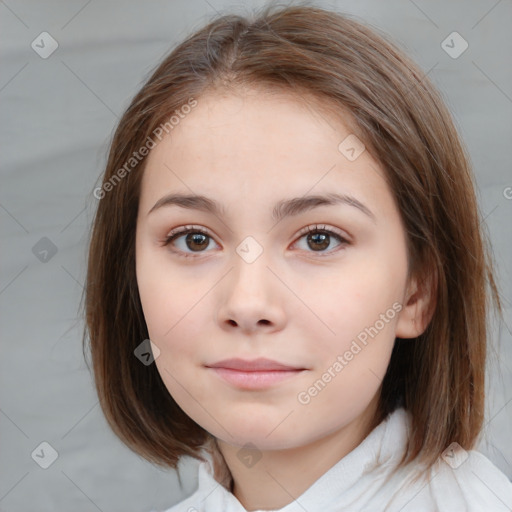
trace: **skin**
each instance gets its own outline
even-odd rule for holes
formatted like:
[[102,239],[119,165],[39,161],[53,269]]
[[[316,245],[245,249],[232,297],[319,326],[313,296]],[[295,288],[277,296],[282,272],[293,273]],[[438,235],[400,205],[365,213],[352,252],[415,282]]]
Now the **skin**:
[[[408,279],[406,239],[400,216],[379,164],[365,151],[351,162],[337,148],[351,132],[340,116],[329,118],[290,94],[249,90],[224,92],[216,90],[198,98],[198,105],[150,152],[142,181],[136,236],[136,269],[139,291],[150,338],[160,351],[155,363],[170,394],[187,415],[218,439],[219,446],[234,479],[233,493],[247,510],[280,508],[293,501],[368,435],[395,338],[416,338],[427,325],[422,319],[428,298],[417,289],[415,279]],[[240,389],[224,381],[205,365],[233,357],[248,359],[263,357],[307,369],[287,380],[263,390]],[[333,192],[350,194],[370,208],[375,220],[351,205],[322,206],[276,223],[270,217],[274,205],[280,199]],[[298,402],[298,393],[309,389],[350,346],[359,333],[373,324],[396,302],[403,307],[308,404]],[[159,198],[171,192],[204,194],[223,204],[227,212],[225,217],[172,205],[147,214]],[[191,224],[209,231],[212,238],[186,243],[186,234],[165,247],[162,242],[171,230]],[[332,234],[324,246],[299,233],[302,228],[317,224],[342,235],[349,243],[340,243]],[[264,251],[253,263],[247,263],[235,250],[248,235],[254,238]],[[237,454],[247,442],[255,446],[261,458],[249,468]]]

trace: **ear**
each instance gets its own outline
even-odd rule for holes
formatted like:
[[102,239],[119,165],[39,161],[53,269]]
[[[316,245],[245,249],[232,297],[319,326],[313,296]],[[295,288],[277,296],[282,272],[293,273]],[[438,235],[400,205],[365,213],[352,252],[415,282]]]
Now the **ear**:
[[415,338],[422,334],[426,329],[431,320],[435,310],[436,302],[435,294],[437,287],[437,274],[434,270],[425,278],[420,281],[417,277],[411,277],[409,280],[402,308],[397,321],[395,336],[401,338]]

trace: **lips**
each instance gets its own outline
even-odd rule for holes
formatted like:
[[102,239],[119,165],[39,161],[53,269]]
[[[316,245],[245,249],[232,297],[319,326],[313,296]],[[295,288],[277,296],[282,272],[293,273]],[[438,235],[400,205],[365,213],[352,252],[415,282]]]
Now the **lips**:
[[230,385],[240,390],[249,391],[261,391],[284,383],[289,380],[302,374],[306,369],[302,367],[298,367],[263,358],[251,360],[246,360],[235,358],[223,360],[207,366],[211,372],[215,374]]
[[232,359],[227,359],[205,366],[212,368],[221,368],[246,372],[290,371],[297,370],[304,370],[305,368],[285,364],[272,360],[264,358],[260,358],[252,360],[246,360],[238,358],[230,358]]

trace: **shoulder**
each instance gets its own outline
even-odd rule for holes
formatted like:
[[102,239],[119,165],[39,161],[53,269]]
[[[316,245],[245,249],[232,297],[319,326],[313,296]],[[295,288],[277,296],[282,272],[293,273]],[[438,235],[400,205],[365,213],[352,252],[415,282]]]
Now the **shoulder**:
[[454,442],[443,454],[441,458],[425,473],[422,479],[415,484],[408,494],[410,499],[402,512],[412,511],[417,512],[431,510],[436,510],[440,512],[450,512],[457,510],[472,512],[496,512],[512,510],[512,482],[487,458],[481,453],[475,450],[466,451]]
[[150,512],[202,512],[205,508],[213,510],[217,509],[221,510],[224,505],[222,489],[224,489],[214,478],[212,472],[211,462],[208,458],[197,466],[198,484],[196,490],[188,497],[165,510]]
[[487,458],[480,452],[473,450],[467,452],[459,447],[450,448],[444,452],[442,459],[438,463],[438,478],[433,474],[432,487],[435,490],[448,492],[447,485],[454,493],[458,493],[469,511],[483,510],[490,511],[508,510],[512,509],[512,482]]
[[[389,508],[385,507],[384,511],[419,512],[451,512],[455,511],[476,512],[484,511],[489,512],[499,511],[512,512],[512,481],[492,463],[487,457],[477,450],[465,450],[456,443],[452,443],[431,468],[422,470],[414,461],[392,474],[382,488],[382,493],[377,492],[375,497],[379,496]],[[391,444],[395,444],[395,448],[409,436],[411,425],[411,416],[406,410],[402,409],[396,412],[389,421],[391,435],[395,435],[395,439],[391,439]],[[382,469],[386,474],[394,465],[390,461],[384,463],[388,470]]]
[[200,505],[203,500],[203,498],[198,495],[198,491],[192,494],[192,495],[180,502],[165,510],[161,510],[157,511],[152,509],[150,512],[200,512],[202,509]]

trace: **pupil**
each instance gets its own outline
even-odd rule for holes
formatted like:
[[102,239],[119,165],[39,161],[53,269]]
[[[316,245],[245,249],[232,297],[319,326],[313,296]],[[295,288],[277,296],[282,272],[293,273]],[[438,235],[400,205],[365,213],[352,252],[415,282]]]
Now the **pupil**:
[[186,241],[188,248],[192,250],[195,248],[191,247],[190,248],[189,242],[191,242],[200,248],[203,248],[208,246],[207,236],[204,235],[200,233],[189,233],[186,237]]
[[325,234],[319,233],[315,234],[309,235],[308,239],[311,241],[312,240],[314,244],[318,244],[318,242],[323,242],[322,246],[316,245],[317,248],[324,249],[328,247],[329,245],[329,236]]

